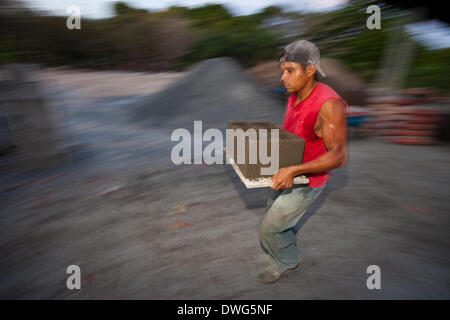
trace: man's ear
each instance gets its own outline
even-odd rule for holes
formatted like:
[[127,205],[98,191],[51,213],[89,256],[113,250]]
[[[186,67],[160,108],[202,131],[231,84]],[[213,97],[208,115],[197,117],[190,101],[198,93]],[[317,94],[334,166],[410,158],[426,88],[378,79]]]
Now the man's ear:
[[313,64],[309,64],[306,68],[307,75],[310,76],[314,76],[314,75],[316,71],[316,66]]

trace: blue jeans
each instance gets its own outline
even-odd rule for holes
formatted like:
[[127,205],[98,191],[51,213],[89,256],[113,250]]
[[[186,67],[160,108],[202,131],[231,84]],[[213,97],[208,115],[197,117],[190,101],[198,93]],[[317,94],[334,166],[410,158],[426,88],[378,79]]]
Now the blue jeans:
[[267,202],[266,213],[260,228],[260,242],[264,251],[268,256],[272,268],[279,272],[296,267],[300,260],[300,251],[296,243],[296,234],[293,229],[308,208],[320,194],[326,186],[324,185],[316,188],[305,186],[295,186],[290,188],[278,190],[273,190]]

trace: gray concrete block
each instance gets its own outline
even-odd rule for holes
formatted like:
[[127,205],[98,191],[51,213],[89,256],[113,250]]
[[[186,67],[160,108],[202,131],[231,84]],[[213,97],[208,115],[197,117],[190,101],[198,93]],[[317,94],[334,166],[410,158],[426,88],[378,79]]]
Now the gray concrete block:
[[[259,153],[259,145],[264,138],[260,135],[260,129],[267,129],[267,138],[264,143],[267,149],[267,154],[270,158],[272,155],[271,145],[272,141],[271,129],[279,129],[278,146],[279,144],[279,168],[287,167],[294,165],[301,164],[303,156],[304,144],[305,143],[303,139],[274,124],[273,122],[227,122],[227,129],[241,129],[245,132],[249,129],[255,129],[257,135],[253,136],[250,135],[245,138],[245,158],[244,163],[236,163],[244,176],[251,179],[267,176],[271,176],[270,174],[266,175],[261,174],[261,167],[268,167],[271,165],[261,164]],[[233,157],[236,162],[238,162],[238,137],[234,136],[234,147]],[[255,164],[251,163],[250,154],[251,146],[254,145],[257,151]]]

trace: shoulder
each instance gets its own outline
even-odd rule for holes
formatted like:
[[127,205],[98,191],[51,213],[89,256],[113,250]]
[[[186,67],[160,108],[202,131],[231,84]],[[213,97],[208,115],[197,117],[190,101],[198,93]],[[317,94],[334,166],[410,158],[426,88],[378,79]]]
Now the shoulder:
[[334,98],[328,98],[322,105],[320,109],[320,112],[328,113],[343,112],[345,113],[346,109],[346,105],[342,99],[336,98],[332,97]]
[[318,87],[320,92],[323,96],[331,98],[335,98],[343,100],[345,104],[346,104],[345,100],[331,87],[328,85],[324,83],[319,81],[318,83]]
[[346,109],[346,105],[341,99],[337,98],[328,98],[322,105],[319,112],[319,118],[324,120],[341,119],[345,117]]
[[339,95],[333,88],[326,84],[320,81],[319,80],[318,84],[319,90],[326,94],[334,97],[339,97]]

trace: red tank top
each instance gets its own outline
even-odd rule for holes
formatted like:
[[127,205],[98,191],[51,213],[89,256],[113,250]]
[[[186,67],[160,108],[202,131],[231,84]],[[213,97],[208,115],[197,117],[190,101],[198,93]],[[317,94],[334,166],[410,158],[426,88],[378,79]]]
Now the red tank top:
[[[321,107],[326,100],[330,98],[336,98],[342,100],[348,111],[348,105],[334,90],[325,84],[318,82],[309,95],[305,99],[294,105],[296,98],[296,94],[291,94],[288,99],[282,128],[283,128],[299,136],[305,140],[305,145],[302,163],[308,162],[327,152],[327,150],[321,138],[316,135],[314,131],[314,126]],[[309,187],[319,187],[325,184],[329,178],[329,173],[326,171],[314,173],[306,173],[305,176],[309,178]]]

